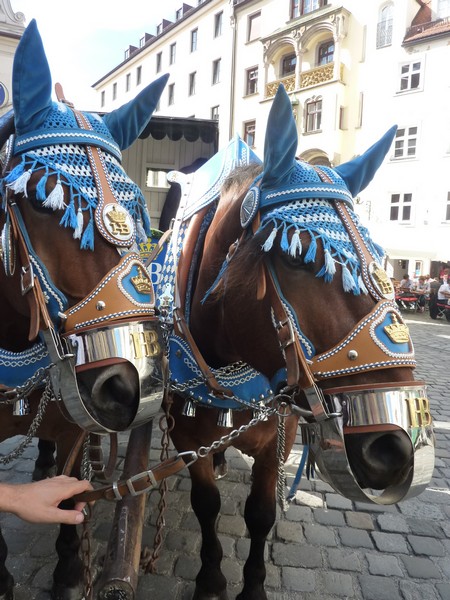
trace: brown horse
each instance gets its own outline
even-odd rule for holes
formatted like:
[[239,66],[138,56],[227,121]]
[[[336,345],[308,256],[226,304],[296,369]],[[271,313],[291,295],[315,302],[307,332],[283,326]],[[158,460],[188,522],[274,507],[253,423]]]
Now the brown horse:
[[[137,185],[129,179],[120,164],[120,152],[134,141],[148,122],[166,82],[165,76],[145,88],[133,101],[103,117],[74,110],[57,88],[58,102],[51,101],[52,86],[50,72],[36,24],[33,20],[25,31],[16,52],[13,69],[13,113],[2,118],[0,125],[0,148],[8,138],[2,167],[0,227],[2,231],[0,282],[0,441],[19,434],[36,437],[57,447],[57,471],[61,472],[80,431],[100,433],[122,431],[148,421],[159,409],[162,388],[161,373],[156,361],[158,346],[150,278],[136,251],[138,241],[145,239],[150,229],[145,200]],[[54,573],[53,598],[69,599],[81,597],[82,564],[78,555],[79,541],[75,526],[62,525],[57,543],[59,561]],[[13,580],[5,566],[7,547],[0,536],[0,598],[12,598]],[[74,466],[76,476],[80,476],[79,459]],[[20,448],[4,461],[20,456]]]
[[[433,456],[431,427],[423,384],[413,381],[414,358],[408,332],[393,302],[393,288],[380,266],[382,255],[353,211],[351,199],[369,182],[388,150],[396,129],[391,130],[361,157],[334,169],[313,167],[295,160],[297,133],[288,96],[281,86],[272,105],[266,134],[264,163],[243,167],[232,173],[222,188],[216,209],[214,194],[209,194],[225,170],[216,156],[188,182],[175,223],[172,244],[168,251],[160,298],[163,317],[169,329],[170,391],[166,405],[176,423],[171,435],[178,452],[196,450],[199,458],[189,466],[192,484],[191,501],[202,532],[201,567],[196,579],[195,600],[226,600],[226,580],[221,570],[222,549],[214,528],[220,508],[220,495],[215,481],[213,456],[232,445],[254,459],[251,488],[245,507],[245,520],[251,541],[249,555],[244,568],[244,584],[238,600],[266,600],[264,552],[266,538],[275,521],[277,473],[291,450],[300,418],[311,455],[322,475],[340,492],[354,499],[384,503],[396,502],[408,493],[419,493],[431,477],[431,466],[420,481],[413,480],[414,449]],[[398,407],[406,420],[390,418],[387,408],[392,408],[391,390],[398,398]],[[415,422],[415,410],[405,410],[423,401],[423,421]],[[261,381],[246,396],[243,380]],[[179,255],[176,271],[170,260]],[[171,273],[177,284],[171,289]],[[423,438],[416,448],[415,437]]]

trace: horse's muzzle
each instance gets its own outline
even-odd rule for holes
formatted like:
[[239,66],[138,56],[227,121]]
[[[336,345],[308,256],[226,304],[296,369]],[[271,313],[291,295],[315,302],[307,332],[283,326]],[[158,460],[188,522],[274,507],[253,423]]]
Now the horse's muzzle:
[[[63,336],[62,341],[64,352],[51,371],[54,389],[58,389],[67,416],[82,428],[95,433],[104,433],[134,428],[148,421],[156,415],[160,408],[163,394],[163,353],[159,323],[156,317],[142,321],[120,322],[96,328],[89,328]],[[84,390],[84,381],[89,379],[91,372],[93,384],[88,394]],[[104,377],[96,373],[105,373]]]
[[[354,501],[382,504],[391,504],[419,494],[425,489],[432,476],[434,465],[434,437],[425,382],[411,382],[402,384],[375,384],[370,390],[365,385],[325,390],[326,402],[334,416],[305,426],[305,441],[309,444],[310,452],[322,478],[330,484],[337,492]],[[380,490],[378,495],[373,490]]]

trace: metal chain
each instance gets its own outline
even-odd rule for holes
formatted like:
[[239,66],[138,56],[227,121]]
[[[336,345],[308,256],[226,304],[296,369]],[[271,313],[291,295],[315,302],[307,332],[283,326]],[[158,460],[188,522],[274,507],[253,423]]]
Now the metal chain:
[[197,451],[197,455],[202,458],[206,457],[212,452],[227,444],[238,437],[242,434],[262,421],[264,421],[271,416],[278,413],[276,408],[263,409],[258,406],[258,414],[250,420],[248,424],[240,426],[239,428],[232,431],[228,434],[223,436],[218,440],[214,441],[210,446],[201,446]]
[[277,434],[277,498],[279,506],[283,512],[287,512],[289,506],[286,500],[286,495],[285,491],[286,485],[286,473],[284,465],[285,449],[285,444],[286,440],[285,433],[285,420],[279,413],[278,417]]
[[93,509],[90,504],[86,504],[85,509],[84,507],[85,518],[82,525],[82,531],[80,543],[81,553],[83,568],[84,588],[84,592],[83,596],[84,600],[93,600],[93,581],[94,577],[92,567],[92,543],[91,528],[90,526],[93,515]]
[[[153,547],[153,551],[150,556],[148,549],[144,549],[141,559],[141,566],[146,574],[156,572],[156,563],[159,557],[160,551],[163,541],[163,532],[165,525],[165,512],[167,507],[166,496],[168,489],[166,478],[162,478],[159,487],[160,500],[158,504],[158,517],[156,523],[156,530]],[[175,421],[173,417],[170,413],[170,405],[168,405],[164,415],[162,415],[159,422],[159,426],[162,432],[160,460],[163,461],[169,458],[170,434],[175,425]]]
[[91,441],[91,437],[89,433],[85,439],[83,443],[82,456],[81,467],[80,471],[81,479],[85,479],[91,482],[93,475],[93,470],[89,456],[89,449]]
[[27,398],[38,386],[42,382],[46,381],[46,387],[49,383],[49,377],[48,373],[53,364],[39,369],[28,379],[20,386],[0,392],[0,399],[2,396],[5,398],[0,400],[0,403],[13,404],[18,400]]
[[45,411],[50,400],[54,397],[51,385],[50,378],[47,378],[46,385],[43,393],[35,416],[31,424],[27,433],[17,447],[7,455],[0,457],[0,464],[6,464],[20,457],[23,453],[25,449],[31,442],[34,437],[36,437],[36,433],[42,421]]

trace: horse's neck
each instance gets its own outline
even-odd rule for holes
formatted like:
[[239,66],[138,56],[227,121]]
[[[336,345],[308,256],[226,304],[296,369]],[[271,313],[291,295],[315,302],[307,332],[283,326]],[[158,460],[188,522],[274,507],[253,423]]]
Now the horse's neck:
[[23,299],[18,297],[7,298],[6,291],[12,282],[2,273],[0,277],[0,348],[14,352],[18,352],[30,347],[30,342],[28,341],[29,319],[18,311],[16,307],[23,305]]

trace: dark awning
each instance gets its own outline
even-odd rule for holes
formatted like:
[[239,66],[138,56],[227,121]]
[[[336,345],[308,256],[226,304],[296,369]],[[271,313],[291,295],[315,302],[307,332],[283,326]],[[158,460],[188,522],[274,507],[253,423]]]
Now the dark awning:
[[218,147],[218,121],[212,120],[189,118],[153,116],[149,123],[139,137],[144,139],[150,136],[155,139],[160,140],[167,136],[170,140],[177,141],[184,137],[187,141],[194,142],[200,138],[204,143],[214,143],[216,148]]

